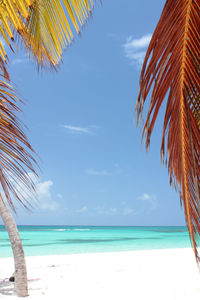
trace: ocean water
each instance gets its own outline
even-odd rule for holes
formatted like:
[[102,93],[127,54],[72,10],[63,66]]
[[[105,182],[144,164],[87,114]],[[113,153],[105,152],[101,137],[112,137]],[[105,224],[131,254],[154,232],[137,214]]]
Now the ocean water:
[[[26,256],[47,255],[84,253],[95,252],[110,252],[119,251],[140,250],[155,249],[178,248],[184,248],[191,247],[191,245],[187,229],[186,227],[105,227],[83,226],[18,226]],[[8,235],[4,227],[5,226],[0,226],[0,257],[7,257],[12,256],[12,252]]]

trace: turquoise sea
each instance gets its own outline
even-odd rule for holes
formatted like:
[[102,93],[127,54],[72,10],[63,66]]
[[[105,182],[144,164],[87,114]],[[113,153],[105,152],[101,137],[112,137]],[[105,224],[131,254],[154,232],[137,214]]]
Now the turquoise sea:
[[[186,227],[105,227],[83,226],[18,226],[21,238],[24,246],[25,254],[30,256],[41,255],[68,254],[80,253],[99,252],[129,251],[130,250],[160,249],[171,248],[184,248],[191,247],[189,236]],[[12,252],[7,232],[5,230],[4,226],[0,226],[0,257],[5,257],[12,256]]]

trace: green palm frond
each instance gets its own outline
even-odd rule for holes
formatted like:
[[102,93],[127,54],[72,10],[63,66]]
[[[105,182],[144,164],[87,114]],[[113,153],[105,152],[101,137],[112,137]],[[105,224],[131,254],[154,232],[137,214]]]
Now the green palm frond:
[[[197,240],[200,234],[200,49],[200,0],[167,0],[160,19],[154,33],[148,49],[146,55],[141,74],[139,95],[136,107],[139,120],[142,114],[144,104],[151,88],[153,88],[149,109],[144,127],[144,132],[146,140],[146,148],[150,143],[150,137],[161,106],[166,99],[166,109],[163,128],[163,134],[161,148],[161,153],[163,162],[167,147],[168,167],[171,183],[178,184],[180,191],[180,196],[184,206],[185,217],[197,261],[199,259],[197,248]],[[167,136],[167,144],[165,147],[165,140]],[[168,100],[165,98],[168,94]]]

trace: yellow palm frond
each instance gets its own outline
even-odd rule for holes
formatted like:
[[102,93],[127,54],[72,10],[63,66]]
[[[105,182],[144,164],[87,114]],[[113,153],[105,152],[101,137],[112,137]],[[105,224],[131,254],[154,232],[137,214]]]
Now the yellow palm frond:
[[[31,0],[1,0],[0,3],[0,33],[2,38],[11,49],[11,40],[13,40],[13,31],[14,29],[19,33],[23,31],[24,29],[24,20],[28,18],[28,9],[32,2]],[[3,45],[2,40],[0,40],[0,56],[5,62],[6,58],[6,53],[5,48]]]
[[[63,51],[73,40],[73,32],[74,30],[79,34],[83,25],[91,13],[93,6],[93,0],[51,0],[47,1],[43,0],[0,0],[0,33],[2,38],[11,49],[12,49],[11,43],[14,39],[16,33],[20,35],[25,46],[29,54],[35,58],[40,66],[49,65],[49,64],[55,66],[60,62]],[[0,41],[0,57],[6,62],[6,52],[1,39]]]
[[91,13],[93,5],[93,0],[62,0],[64,1],[56,0],[43,1],[39,0],[34,0],[29,10],[29,16],[25,24],[27,30],[25,35],[23,36],[26,48],[30,54],[34,56],[38,62],[38,64],[42,66],[49,63],[55,66],[60,62],[64,49],[69,45],[70,45],[73,39],[73,28],[78,33],[80,33],[80,29]]
[[[170,182],[178,185],[180,189],[180,196],[184,206],[185,217],[197,261],[199,259],[197,248],[197,242],[200,232],[200,49],[200,0],[167,0],[160,19],[154,33],[147,52],[141,73],[139,97],[136,106],[138,117],[138,121],[142,114],[143,106],[150,90],[152,87],[152,95],[143,133],[146,138],[146,147],[149,146],[151,134],[162,103],[166,100],[166,109],[163,128],[163,134],[161,148],[161,155],[164,162],[165,148],[167,148],[168,156],[168,167],[170,178]],[[165,138],[167,135],[167,146],[165,146]]]

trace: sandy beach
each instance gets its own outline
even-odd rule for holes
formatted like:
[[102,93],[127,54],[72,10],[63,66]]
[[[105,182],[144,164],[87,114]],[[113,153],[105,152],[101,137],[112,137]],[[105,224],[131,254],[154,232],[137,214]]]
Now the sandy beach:
[[[131,299],[142,300],[150,299],[159,300],[182,300],[186,299],[195,300],[200,299],[200,275],[191,249],[169,249],[165,250],[150,250],[123,252],[105,253],[97,253],[66,255],[53,256],[27,257],[27,262],[29,285],[29,295],[28,299],[32,300],[49,299],[59,299],[78,300],[82,299],[93,300],[122,299],[127,300]],[[0,258],[0,299],[20,299],[13,294],[13,284],[8,281],[8,277],[13,273],[13,260],[10,258]]]

